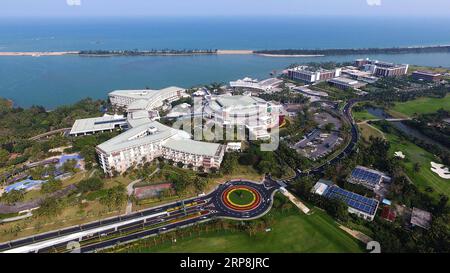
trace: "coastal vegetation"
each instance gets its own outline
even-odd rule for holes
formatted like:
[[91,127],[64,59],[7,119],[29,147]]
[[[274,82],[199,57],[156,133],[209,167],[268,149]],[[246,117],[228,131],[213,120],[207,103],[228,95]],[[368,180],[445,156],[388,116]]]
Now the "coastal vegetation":
[[132,50],[82,50],[77,53],[81,56],[145,56],[166,55],[180,55],[213,54],[217,54],[217,49],[161,49],[141,50],[136,49]]
[[380,48],[351,48],[329,49],[293,49],[257,50],[253,52],[256,54],[286,55],[351,55],[374,54],[409,54],[450,52],[450,46],[423,46],[421,47],[402,47]]

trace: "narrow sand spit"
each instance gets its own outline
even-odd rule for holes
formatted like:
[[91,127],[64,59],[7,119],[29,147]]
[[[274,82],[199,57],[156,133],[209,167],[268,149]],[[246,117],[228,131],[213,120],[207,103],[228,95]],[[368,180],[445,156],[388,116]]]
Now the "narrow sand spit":
[[217,50],[217,54],[222,55],[240,55],[253,54],[253,50]]
[[71,54],[77,54],[80,52],[76,51],[65,51],[63,52],[0,52],[0,56],[31,56],[35,57],[44,56],[59,56]]
[[297,55],[279,54],[264,54],[256,53],[256,55],[258,55],[266,57],[276,57],[291,58],[295,58],[316,57],[322,57],[326,55]]

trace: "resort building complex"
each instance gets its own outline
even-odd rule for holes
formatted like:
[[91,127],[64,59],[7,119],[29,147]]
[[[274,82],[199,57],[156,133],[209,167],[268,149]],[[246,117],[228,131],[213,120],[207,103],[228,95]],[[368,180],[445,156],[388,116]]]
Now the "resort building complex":
[[204,110],[204,116],[212,119],[215,123],[221,126],[245,126],[248,130],[250,135],[250,139],[265,139],[270,138],[269,129],[273,128],[278,126],[280,113],[281,105],[266,101],[257,97],[242,95],[233,96],[227,95],[209,97]]
[[190,134],[184,131],[171,128],[156,121],[153,121],[130,129],[119,135],[97,146],[96,150],[99,158],[100,164],[105,173],[111,174],[115,171],[121,173],[134,166],[151,161],[159,157],[181,163],[187,167],[194,168],[202,167],[206,169],[215,168],[219,168],[225,151],[224,146],[219,144],[196,141],[190,139]]
[[118,90],[111,92],[108,94],[111,104],[115,107],[120,108],[124,108],[132,110],[138,109],[153,110],[163,106],[165,102],[171,102],[177,100],[186,95],[185,89],[177,87],[168,87],[163,89],[157,90],[143,89],[145,90]]
[[362,82],[349,78],[342,77],[339,77],[335,78],[328,80],[329,83],[335,86],[340,89],[357,89],[367,85],[366,83]]
[[307,66],[299,66],[287,70],[289,79],[301,81],[308,83],[314,83],[328,80],[337,77],[341,76],[341,69],[339,68],[332,70],[328,70],[320,68],[315,68]]
[[365,59],[359,59],[355,61],[355,66],[362,68],[366,71],[370,72],[373,75],[379,77],[393,77],[397,76],[406,75],[408,70],[409,66],[408,64],[397,64],[375,60]]
[[443,76],[439,73],[437,73],[430,71],[415,71],[412,73],[412,77],[417,80],[430,81],[436,82],[441,80],[441,76]]
[[271,78],[260,81],[246,77],[247,78],[236,80],[238,81],[232,81],[229,83],[231,88],[238,89],[248,89],[252,90],[265,92],[278,91],[281,89],[277,88],[282,82],[282,80],[280,79],[275,78]]
[[124,90],[111,92],[109,95],[112,105],[126,111],[126,118],[120,115],[108,116],[97,118],[77,120],[74,124],[70,134],[76,136],[119,128],[127,130],[121,134],[97,146],[96,151],[98,155],[100,164],[104,172],[111,175],[115,172],[121,173],[132,167],[151,161],[159,157],[178,163],[182,163],[186,167],[195,169],[200,168],[207,170],[213,168],[219,168],[225,151],[225,146],[218,144],[191,140],[191,135],[185,131],[172,128],[155,121],[159,116],[157,110],[167,102],[175,101],[185,95],[185,89],[174,87],[171,87],[159,90]]

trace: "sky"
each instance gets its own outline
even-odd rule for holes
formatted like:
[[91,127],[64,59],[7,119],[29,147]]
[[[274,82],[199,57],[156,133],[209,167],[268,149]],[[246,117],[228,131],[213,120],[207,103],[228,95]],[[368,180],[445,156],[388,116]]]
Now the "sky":
[[277,16],[287,15],[292,16],[308,15],[343,16],[355,15],[384,16],[405,16],[438,17],[450,16],[450,0],[445,0],[0,0],[0,17],[56,17],[79,16],[184,16],[225,16],[236,15],[243,16],[247,15],[252,16],[262,15]]

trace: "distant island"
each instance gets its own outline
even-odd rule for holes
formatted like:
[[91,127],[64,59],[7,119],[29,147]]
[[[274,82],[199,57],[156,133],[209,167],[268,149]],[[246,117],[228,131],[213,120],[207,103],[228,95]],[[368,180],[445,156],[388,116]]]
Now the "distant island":
[[245,49],[241,50],[219,49],[162,49],[140,50],[136,49],[132,50],[104,50],[100,49],[90,50],[72,51],[54,52],[50,51],[46,52],[0,52],[0,56],[31,56],[35,57],[46,56],[52,56],[75,55],[89,57],[103,57],[126,56],[174,56],[197,55],[247,55],[254,54],[267,57],[315,57],[339,55],[353,55],[376,54],[409,54],[432,53],[446,53],[450,52],[450,45],[439,45],[435,46],[421,46],[401,47],[379,48],[346,48],[324,49],[275,49],[255,50]]
[[176,55],[190,55],[217,54],[218,49],[154,49],[150,50],[143,50],[145,51],[137,50],[84,50],[77,52],[81,56],[145,56]]
[[347,55],[370,54],[395,54],[418,53],[429,53],[450,52],[450,45],[441,45],[437,46],[424,46],[402,47],[380,48],[358,48],[326,49],[293,49],[257,50],[253,52],[256,54],[268,56],[289,56],[293,55],[300,56],[314,56],[337,55]]

